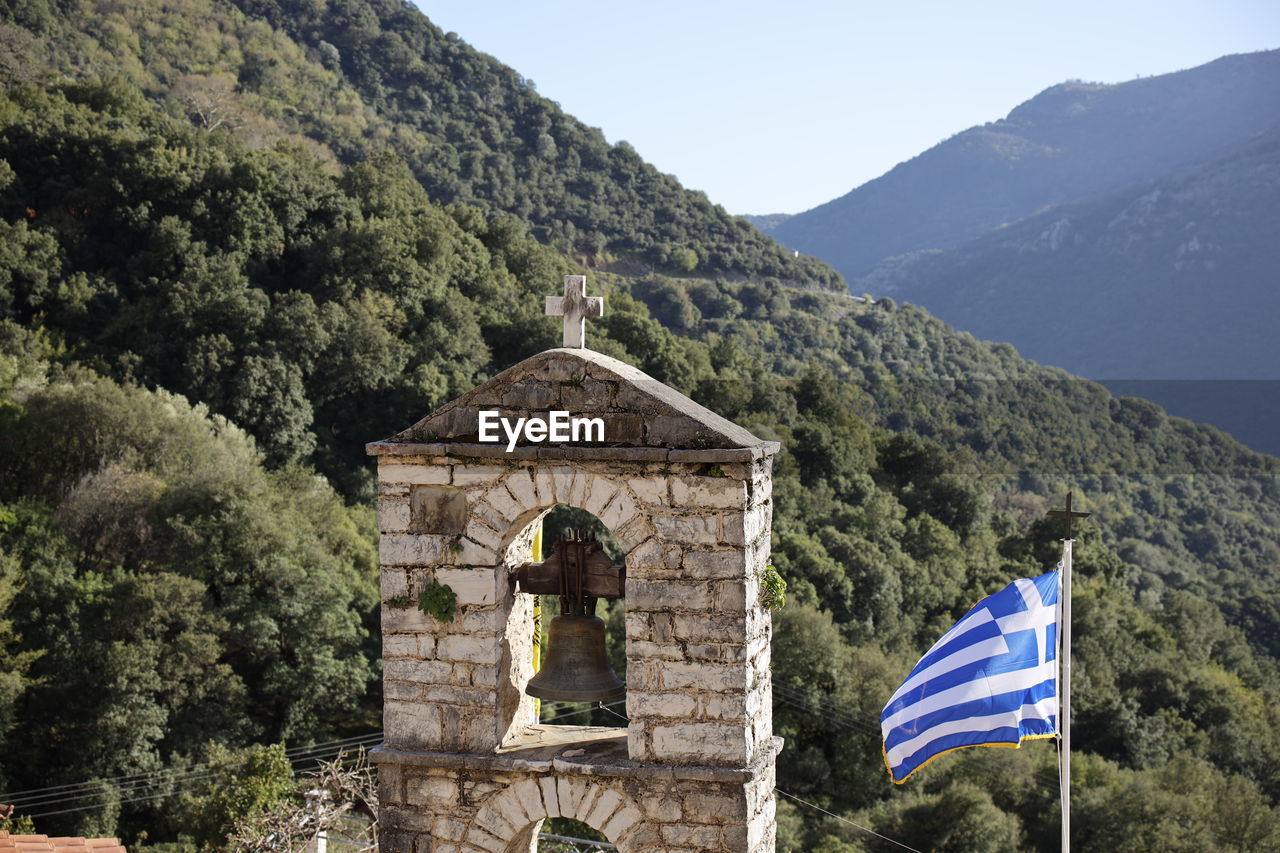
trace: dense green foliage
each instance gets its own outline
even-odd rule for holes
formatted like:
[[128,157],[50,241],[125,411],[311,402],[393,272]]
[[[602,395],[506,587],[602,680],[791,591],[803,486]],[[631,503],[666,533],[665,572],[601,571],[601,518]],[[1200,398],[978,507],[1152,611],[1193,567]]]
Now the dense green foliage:
[[[295,465],[267,472],[250,438],[230,423],[170,393],[120,385],[76,367],[45,366],[38,342],[6,322],[0,408],[0,562],[9,572],[3,623],[19,653],[4,664],[18,669],[17,712],[0,745],[0,780],[11,791],[183,767],[206,752],[209,740],[235,745],[262,740],[310,741],[376,720],[376,693],[369,699],[378,647],[370,633],[376,602],[369,510],[348,508],[321,478]],[[100,807],[62,819],[70,830],[111,834],[120,809],[107,795]]]
[[[841,289],[844,283],[831,268],[809,257],[797,258],[750,225],[646,163],[626,141],[610,145],[602,133],[569,116],[518,73],[434,26],[415,8],[398,0],[339,0],[321,3],[257,0],[236,3],[242,14],[215,0],[118,4],[91,0],[28,0],[11,18],[40,37],[11,48],[65,73],[123,73],[151,95],[168,97],[203,127],[231,127],[256,143],[300,133],[343,162],[352,164],[388,147],[397,152],[438,203],[460,202],[520,216],[537,238],[593,265],[778,278],[806,286]],[[5,70],[4,39],[0,37],[0,74]],[[22,62],[14,62],[21,78],[31,72]]]
[[[157,82],[183,54],[219,74],[237,50],[278,59],[262,82],[234,86],[239,109],[265,123],[276,105],[326,79],[337,94],[354,90],[278,33],[223,6],[176,3],[154,28],[80,4],[83,22],[49,14],[28,27],[104,62],[112,56],[128,77],[12,87],[0,100],[0,637],[0,784],[11,790],[192,764],[222,747],[305,741],[376,726],[373,553],[363,441],[384,436],[521,357],[556,344],[557,325],[539,309],[576,261],[539,241],[520,218],[424,192],[413,159],[369,151],[400,128],[370,108],[360,119],[388,131],[341,151],[344,167],[293,134],[220,124]],[[916,308],[788,287],[776,276],[683,279],[610,273],[593,276],[610,309],[591,329],[592,347],[624,359],[787,448],[776,464],[774,565],[789,583],[775,641],[775,727],[789,742],[779,769],[779,788],[924,849],[1056,849],[1056,785],[1052,745],[950,756],[895,790],[880,765],[878,710],[920,652],[981,596],[1057,561],[1056,534],[1042,514],[1069,486],[1083,492],[1094,515],[1077,548],[1077,724],[1080,849],[1115,850],[1123,837],[1155,849],[1270,849],[1276,841],[1280,705],[1280,464],[1138,400],[1114,400],[1099,386],[1021,360],[1011,346],[978,343]],[[103,781],[109,807],[41,822],[42,831],[152,831],[152,840],[197,834],[176,796],[133,804]],[[872,837],[784,800],[782,850],[875,850]],[[362,56],[361,84],[399,91],[386,38],[348,48],[342,66]],[[322,135],[334,104],[298,100],[290,128]],[[452,81],[476,72],[434,58],[425,69]],[[357,3],[364,30],[394,30]],[[194,47],[162,35],[213,32]]]

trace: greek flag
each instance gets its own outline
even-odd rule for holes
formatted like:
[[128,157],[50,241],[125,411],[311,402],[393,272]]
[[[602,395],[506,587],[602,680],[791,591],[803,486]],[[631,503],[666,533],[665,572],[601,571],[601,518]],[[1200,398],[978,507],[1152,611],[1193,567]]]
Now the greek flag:
[[1053,737],[1057,731],[1058,700],[1056,655],[1060,569],[1032,579],[1020,579],[979,602],[923,656],[883,709],[881,720],[885,762],[894,783],[901,783],[940,754],[971,746],[1017,747],[1023,739]]

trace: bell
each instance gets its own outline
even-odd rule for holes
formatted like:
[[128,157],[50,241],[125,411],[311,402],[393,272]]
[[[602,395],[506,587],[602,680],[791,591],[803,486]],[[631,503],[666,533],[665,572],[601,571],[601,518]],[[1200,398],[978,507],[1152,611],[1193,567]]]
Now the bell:
[[606,655],[604,621],[595,615],[562,615],[554,616],[550,624],[546,654],[540,671],[529,681],[525,692],[534,697],[547,700],[582,702],[596,702],[617,698],[625,695],[625,684],[613,672]]

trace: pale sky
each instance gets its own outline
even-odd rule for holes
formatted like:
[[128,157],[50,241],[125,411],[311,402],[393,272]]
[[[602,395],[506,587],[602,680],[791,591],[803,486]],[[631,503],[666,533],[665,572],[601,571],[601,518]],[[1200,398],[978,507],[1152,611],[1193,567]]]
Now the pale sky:
[[961,130],[1001,117],[1040,90],[1069,79],[1115,82],[1192,67],[1225,55],[1280,47],[1280,3],[1275,0],[1076,0],[1070,4],[1009,0],[994,2],[792,0],[786,4],[754,0],[651,0],[639,4],[589,0],[414,0],[434,23],[534,80],[539,92],[585,123],[602,129],[610,142],[626,140],[648,161],[735,213],[801,212],[845,193]]

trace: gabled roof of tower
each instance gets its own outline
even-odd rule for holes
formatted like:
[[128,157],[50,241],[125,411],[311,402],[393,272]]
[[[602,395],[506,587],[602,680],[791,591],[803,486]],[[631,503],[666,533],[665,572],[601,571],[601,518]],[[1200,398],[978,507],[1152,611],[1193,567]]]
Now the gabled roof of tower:
[[[777,451],[777,443],[765,441],[628,364],[589,349],[563,348],[545,351],[520,362],[390,438],[368,445],[368,452],[375,455],[434,452],[427,445],[439,445],[439,452],[455,453],[467,446],[466,455],[524,458],[539,454],[552,457],[574,455],[566,451],[600,451],[589,455],[665,459],[672,450],[689,461],[713,461],[754,458]],[[498,444],[479,444],[479,412],[494,409],[504,418],[536,417],[545,419],[550,411],[567,411],[571,417],[598,417],[604,421],[604,441],[585,446],[559,447],[553,443],[533,444],[521,437],[514,452],[506,454],[506,437]]]

